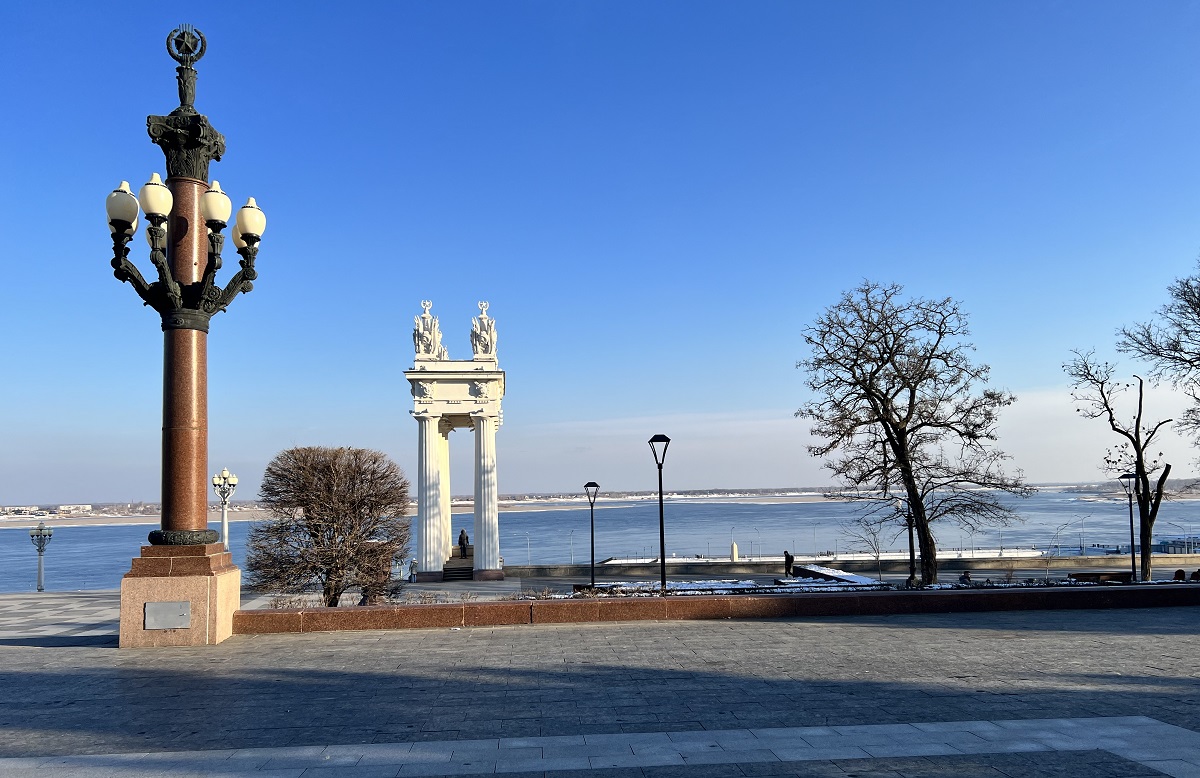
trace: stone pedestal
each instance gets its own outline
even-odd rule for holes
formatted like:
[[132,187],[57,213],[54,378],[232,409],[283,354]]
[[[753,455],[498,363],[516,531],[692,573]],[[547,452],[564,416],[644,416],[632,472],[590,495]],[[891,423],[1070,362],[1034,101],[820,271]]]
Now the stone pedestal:
[[233,613],[240,608],[240,571],[232,562],[222,543],[187,546],[142,546],[140,557],[133,559],[131,569],[122,579],[119,644],[120,648],[214,645],[232,636]]

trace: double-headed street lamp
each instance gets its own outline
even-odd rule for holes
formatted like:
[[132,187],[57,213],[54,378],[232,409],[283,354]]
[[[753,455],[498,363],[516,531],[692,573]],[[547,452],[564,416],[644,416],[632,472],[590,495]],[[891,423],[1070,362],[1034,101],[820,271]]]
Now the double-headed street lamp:
[[218,496],[221,500],[221,539],[227,551],[230,549],[229,538],[228,515],[227,515],[229,501],[236,489],[238,482],[237,476],[229,472],[227,468],[223,468],[220,473],[212,477],[212,483]]
[[37,592],[44,592],[44,563],[43,559],[45,550],[49,543],[53,535],[53,529],[45,526],[44,522],[39,522],[37,527],[30,529],[29,533],[31,540],[35,547],[38,555],[37,578]]
[[1117,477],[1128,497],[1129,513],[1130,539],[1130,549],[1132,576],[1131,580],[1136,583],[1138,579],[1137,563],[1135,549],[1134,521],[1133,506],[1133,499],[1135,488],[1136,474],[1132,473],[1126,473]]
[[595,590],[595,549],[594,526],[594,507],[596,498],[598,493],[599,486],[596,482],[590,481],[583,486],[589,502],[590,516],[591,556],[591,588]]
[[[648,442],[652,450],[658,472],[659,500],[660,569],[661,587],[661,595],[666,596],[667,585],[666,580],[665,545],[665,530],[663,501],[663,486],[662,471],[666,453],[670,440],[666,435],[656,434]],[[657,448],[661,444],[661,451]]]
[[[202,33],[185,24],[167,36],[167,51],[176,62],[180,106],[168,115],[147,117],[149,137],[164,151],[167,174],[166,183],[155,173],[135,198],[126,181],[108,196],[106,208],[113,245],[112,265],[116,279],[130,283],[140,298],[160,315],[164,339],[164,378],[161,528],[149,534],[151,545],[185,546],[215,543],[217,533],[207,529],[207,335],[211,316],[225,309],[239,293],[250,291],[257,276],[254,263],[267,220],[252,198],[237,212],[232,237],[240,257],[240,268],[223,288],[214,282],[222,263],[223,231],[229,222],[233,206],[216,180],[207,184],[209,162],[219,160],[225,151],[225,139],[194,106],[197,73],[192,66],[203,56],[207,43]],[[148,223],[145,233],[157,279],[148,283],[129,258],[128,243],[137,230],[139,209]]]

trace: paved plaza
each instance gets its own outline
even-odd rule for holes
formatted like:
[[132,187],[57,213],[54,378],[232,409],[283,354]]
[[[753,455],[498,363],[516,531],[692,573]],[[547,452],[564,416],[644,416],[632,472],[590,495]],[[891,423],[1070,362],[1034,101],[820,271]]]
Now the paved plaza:
[[655,622],[241,636],[211,648],[116,650],[116,592],[0,596],[0,776],[274,775],[279,776],[432,776],[500,773],[565,778],[734,778],[757,776],[857,776],[861,778],[940,776],[1133,778],[1153,775],[1200,776],[1200,689],[1195,608],[980,613],[755,621]]

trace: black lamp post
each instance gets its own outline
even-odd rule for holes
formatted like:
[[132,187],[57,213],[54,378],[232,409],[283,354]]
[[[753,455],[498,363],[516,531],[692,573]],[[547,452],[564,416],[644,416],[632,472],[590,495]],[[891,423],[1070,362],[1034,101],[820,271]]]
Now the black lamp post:
[[1135,488],[1136,474],[1132,473],[1127,473],[1119,476],[1118,479],[1127,495],[1129,508],[1130,544],[1130,551],[1132,576],[1131,581],[1138,582],[1138,574],[1135,549],[1134,519],[1133,508],[1133,499]]
[[[180,106],[165,116],[148,116],[147,127],[151,140],[163,149],[168,177],[164,183],[156,172],[136,198],[125,181],[107,197],[106,208],[113,245],[112,267],[116,278],[131,285],[143,302],[159,314],[164,335],[164,378],[161,528],[149,534],[151,545],[182,546],[216,543],[217,533],[207,529],[207,336],[211,317],[226,308],[239,293],[250,291],[257,276],[254,263],[267,220],[252,198],[237,212],[232,237],[241,259],[240,268],[223,288],[215,283],[216,272],[222,267],[223,232],[229,221],[233,207],[217,181],[207,183],[209,163],[225,154],[225,138],[194,108],[197,74],[193,66],[205,53],[207,39],[190,25],[182,25],[167,37],[167,51],[176,62]],[[130,259],[128,243],[137,230],[139,208],[149,224],[145,232],[157,280],[148,283]]]
[[594,526],[594,507],[599,487],[596,482],[590,481],[583,486],[589,502],[590,515],[591,555],[591,588],[595,589],[595,549]]
[[229,538],[228,511],[229,501],[236,489],[238,482],[238,477],[234,474],[230,473],[227,468],[223,468],[221,472],[213,476],[212,481],[215,490],[221,501],[221,539],[224,544],[226,551],[230,550]]
[[37,581],[37,592],[44,592],[44,552],[53,535],[53,529],[46,527],[43,521],[38,523],[37,527],[30,529],[29,534],[38,554]]
[[[666,435],[656,434],[648,442],[652,450],[658,472],[659,497],[660,563],[661,595],[666,597],[665,529],[663,501],[663,488],[662,471],[666,453],[670,440]],[[661,452],[658,448],[657,443],[662,445]]]

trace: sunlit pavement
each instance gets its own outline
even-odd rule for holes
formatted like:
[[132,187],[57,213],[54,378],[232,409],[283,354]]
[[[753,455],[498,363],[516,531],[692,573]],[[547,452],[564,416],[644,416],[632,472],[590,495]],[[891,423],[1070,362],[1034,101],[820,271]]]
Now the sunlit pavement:
[[585,778],[794,775],[801,776],[1200,776],[1200,686],[1196,669],[1197,608],[1018,612],[764,621],[650,622],[235,637],[214,648],[115,650],[116,592],[0,596],[0,775],[61,776],[144,775],[447,775],[499,773]]

